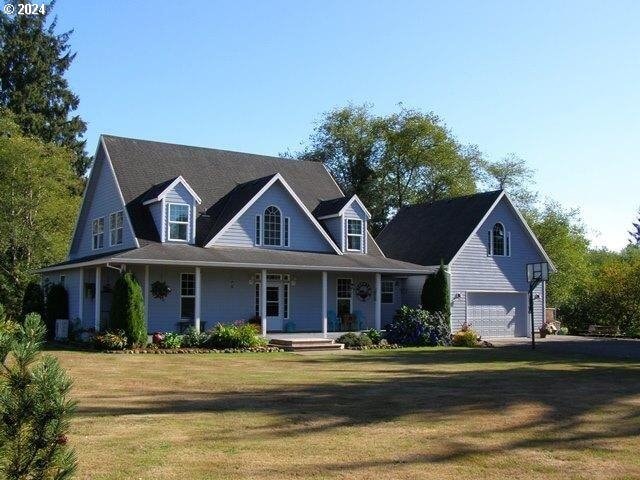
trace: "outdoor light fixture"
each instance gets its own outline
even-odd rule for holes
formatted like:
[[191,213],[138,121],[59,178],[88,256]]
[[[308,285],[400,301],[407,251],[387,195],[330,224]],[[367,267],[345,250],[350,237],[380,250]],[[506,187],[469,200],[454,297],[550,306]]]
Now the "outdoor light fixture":
[[458,294],[457,292],[454,296],[454,299],[460,299],[462,298],[462,294],[458,292]]

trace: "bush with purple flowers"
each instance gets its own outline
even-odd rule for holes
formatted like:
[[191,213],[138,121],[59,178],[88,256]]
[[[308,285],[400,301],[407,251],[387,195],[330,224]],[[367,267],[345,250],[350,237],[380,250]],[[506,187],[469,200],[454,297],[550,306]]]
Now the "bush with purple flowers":
[[403,346],[443,346],[450,345],[451,341],[451,334],[449,324],[444,315],[439,312],[431,313],[421,309],[411,308],[407,306],[403,306],[396,313],[392,322],[387,325],[387,332],[386,337],[389,343],[396,343]]

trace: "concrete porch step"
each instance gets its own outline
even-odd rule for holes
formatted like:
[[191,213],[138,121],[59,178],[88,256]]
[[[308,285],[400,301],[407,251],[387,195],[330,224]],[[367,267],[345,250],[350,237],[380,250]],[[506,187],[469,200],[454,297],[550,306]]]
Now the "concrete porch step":
[[322,350],[331,351],[340,350],[344,348],[344,344],[336,343],[333,339],[315,338],[283,339],[273,338],[270,341],[270,345],[279,347],[287,351],[324,351]]

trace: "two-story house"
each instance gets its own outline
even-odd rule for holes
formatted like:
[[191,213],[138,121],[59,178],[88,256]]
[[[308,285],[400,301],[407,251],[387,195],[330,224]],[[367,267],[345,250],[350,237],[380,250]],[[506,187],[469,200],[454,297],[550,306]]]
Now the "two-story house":
[[[208,328],[215,324],[260,318],[263,333],[282,331],[324,331],[342,329],[382,328],[402,302],[402,289],[408,278],[433,272],[433,268],[386,257],[367,230],[370,214],[357,196],[345,197],[323,164],[103,135],[100,140],[66,261],[41,270],[45,282],[63,283],[68,291],[70,319],[79,319],[84,328],[108,329],[112,287],[123,269],[134,273],[142,286],[148,331],[177,331],[187,325]],[[171,289],[167,296],[154,294],[158,284]]]

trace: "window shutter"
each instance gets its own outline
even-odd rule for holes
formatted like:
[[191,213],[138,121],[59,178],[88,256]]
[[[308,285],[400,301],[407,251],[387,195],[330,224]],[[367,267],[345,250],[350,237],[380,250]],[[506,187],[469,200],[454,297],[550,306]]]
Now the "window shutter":
[[493,231],[489,230],[488,233],[487,256],[492,256],[493,251],[492,238],[492,232]]

